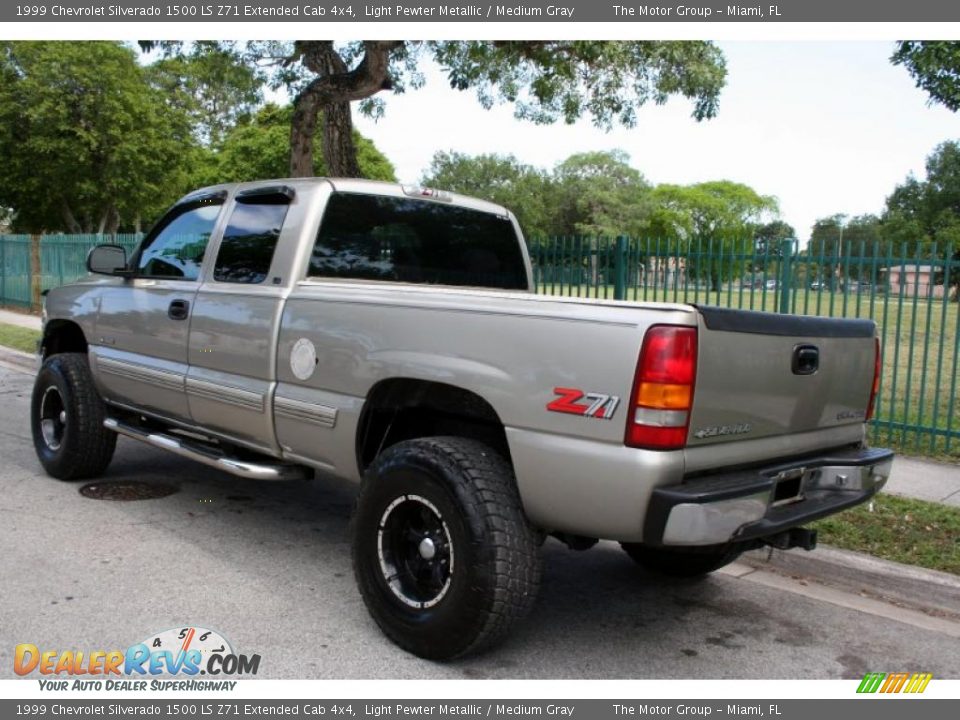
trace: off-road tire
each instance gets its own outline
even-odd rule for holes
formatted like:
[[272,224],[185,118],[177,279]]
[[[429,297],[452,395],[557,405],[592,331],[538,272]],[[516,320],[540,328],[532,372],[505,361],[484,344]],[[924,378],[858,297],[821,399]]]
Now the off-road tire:
[[[39,460],[49,475],[60,480],[75,480],[100,476],[106,469],[112,458],[116,443],[116,434],[104,427],[105,406],[96,389],[86,355],[78,353],[55,354],[46,359],[38,372],[33,389],[31,407],[31,427],[35,449]],[[58,423],[48,427],[46,439],[44,433],[44,414],[50,422],[56,414]]]
[[679,549],[652,547],[637,543],[621,543],[623,550],[644,569],[657,574],[673,577],[693,578],[704,576],[735,561],[744,550],[737,543],[701,548]]
[[[525,517],[510,465],[495,450],[475,440],[453,437],[432,437],[401,442],[385,450],[365,473],[351,527],[353,566],[357,583],[368,611],[385,634],[401,648],[426,659],[446,660],[483,650],[502,640],[518,620],[527,615],[536,600],[541,574],[538,538]],[[392,589],[387,572],[396,567],[385,565],[384,548],[389,547],[396,508],[419,503],[425,516],[435,515],[442,523],[443,539],[449,539],[449,563],[452,569],[430,607],[413,607],[400,587],[404,581],[395,571]],[[414,571],[403,575],[410,582],[416,582]]]

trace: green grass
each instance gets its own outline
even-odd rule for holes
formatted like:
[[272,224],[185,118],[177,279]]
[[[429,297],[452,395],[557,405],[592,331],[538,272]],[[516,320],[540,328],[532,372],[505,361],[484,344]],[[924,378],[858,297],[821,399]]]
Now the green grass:
[[840,548],[864,553],[897,562],[960,575],[960,508],[882,493],[869,503],[812,524],[818,531],[818,542]]
[[36,353],[36,343],[40,336],[39,332],[35,330],[14,325],[0,323],[0,345],[21,351],[31,353]]

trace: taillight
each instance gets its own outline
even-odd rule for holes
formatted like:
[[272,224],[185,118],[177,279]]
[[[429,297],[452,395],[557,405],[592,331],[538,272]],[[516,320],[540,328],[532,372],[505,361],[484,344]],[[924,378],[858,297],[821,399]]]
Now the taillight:
[[685,447],[692,405],[696,372],[697,344],[697,331],[694,327],[659,325],[650,328],[645,335],[636,371],[634,385],[628,408],[625,444],[632,447],[661,450]]
[[881,368],[881,356],[880,343],[879,339],[875,338],[875,354],[874,373],[872,387],[868,406],[866,412],[865,421],[872,420],[879,388]]

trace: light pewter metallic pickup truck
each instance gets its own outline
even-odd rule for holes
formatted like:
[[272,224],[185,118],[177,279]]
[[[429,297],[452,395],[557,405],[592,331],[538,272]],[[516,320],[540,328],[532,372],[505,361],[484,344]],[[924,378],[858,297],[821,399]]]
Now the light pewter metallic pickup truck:
[[687,576],[707,574],[759,544],[813,549],[816,534],[801,525],[870,499],[888,478],[893,453],[865,445],[864,424],[871,414],[878,383],[879,351],[873,322],[776,315],[680,304],[615,302],[535,295],[530,261],[515,217],[500,206],[440,191],[364,181],[314,178],[215,186],[185,196],[157,223],[130,259],[119,246],[98,246],[88,256],[89,279],[51,291],[46,297],[41,367],[33,393],[31,422],[37,454],[48,474],[64,480],[97,476],[106,471],[119,433],[243,477],[269,480],[303,477],[317,469],[362,483],[351,529],[355,578],[372,617],[393,641],[418,656],[446,660],[500,641],[534,603],[540,578],[539,546],[549,533],[580,550],[602,538],[617,541],[648,571]]

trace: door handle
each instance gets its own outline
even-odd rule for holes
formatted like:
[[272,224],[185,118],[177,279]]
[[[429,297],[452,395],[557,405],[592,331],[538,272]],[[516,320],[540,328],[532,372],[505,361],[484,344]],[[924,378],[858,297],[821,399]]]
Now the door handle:
[[180,299],[176,299],[170,302],[168,310],[168,318],[175,320],[183,320],[187,318],[189,313],[189,301]]

